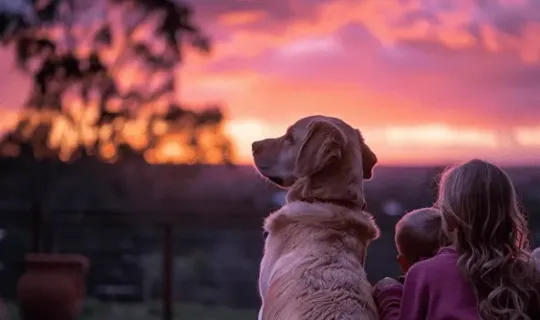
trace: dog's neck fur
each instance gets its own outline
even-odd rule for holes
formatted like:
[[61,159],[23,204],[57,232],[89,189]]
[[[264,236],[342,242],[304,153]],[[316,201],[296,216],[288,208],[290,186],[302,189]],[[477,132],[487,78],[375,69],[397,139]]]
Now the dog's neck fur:
[[[342,307],[346,305],[353,308],[349,313],[355,313],[355,319],[378,319],[375,305],[372,299],[372,292],[363,267],[369,243],[378,237],[379,231],[371,215],[361,210],[355,210],[328,203],[309,203],[301,201],[291,201],[265,219],[265,228],[270,234],[266,241],[264,258],[261,264],[259,283],[263,305],[258,319],[330,319],[334,312],[343,313]],[[308,293],[316,291],[321,294],[314,297]],[[344,315],[338,319],[353,319]],[[336,286],[341,289],[333,290]]]
[[292,224],[298,224],[306,226],[314,226],[335,229],[356,234],[355,238],[359,239],[362,243],[367,243],[375,239],[379,236],[379,231],[371,215],[359,209],[355,209],[347,208],[333,204],[309,203],[301,201],[294,201],[284,205],[283,207],[269,216],[265,221],[265,229],[275,233],[284,228]]
[[363,210],[366,206],[363,189],[363,174],[360,161],[356,166],[349,163],[355,163],[350,161],[348,164],[341,164],[341,170],[337,171],[335,167],[330,166],[308,177],[300,177],[290,188],[286,196],[287,203],[295,201],[300,201],[312,203],[315,202],[329,203],[353,209],[358,209]]

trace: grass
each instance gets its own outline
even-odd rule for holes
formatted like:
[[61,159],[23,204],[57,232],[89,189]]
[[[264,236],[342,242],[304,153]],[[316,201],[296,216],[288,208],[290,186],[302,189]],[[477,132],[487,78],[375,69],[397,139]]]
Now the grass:
[[[145,304],[141,303],[107,303],[92,299],[87,299],[85,302],[83,313],[78,320],[144,320],[162,320],[161,307],[161,303],[157,302]],[[248,320],[256,319],[258,310],[241,310],[223,306],[207,306],[196,304],[176,304],[174,307],[174,320]],[[19,318],[16,303],[5,302],[10,320],[18,320]]]

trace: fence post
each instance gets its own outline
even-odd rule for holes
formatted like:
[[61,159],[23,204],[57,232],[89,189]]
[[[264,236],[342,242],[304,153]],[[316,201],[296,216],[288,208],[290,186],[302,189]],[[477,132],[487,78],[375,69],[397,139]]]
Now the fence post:
[[167,223],[164,225],[163,262],[163,320],[173,320],[173,304],[172,285],[173,279],[173,240],[172,234],[173,228],[172,223]]
[[43,229],[44,219],[42,209],[39,203],[36,200],[32,205],[31,219],[32,221],[32,252],[37,253],[41,253],[43,250]]

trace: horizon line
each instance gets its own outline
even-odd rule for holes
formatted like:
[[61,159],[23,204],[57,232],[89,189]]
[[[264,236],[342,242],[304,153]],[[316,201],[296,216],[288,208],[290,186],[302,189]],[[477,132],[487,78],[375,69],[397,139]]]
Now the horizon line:
[[[146,165],[151,166],[162,167],[166,166],[173,167],[228,167],[226,166],[235,167],[243,167],[245,168],[250,167],[256,170],[255,164],[252,164],[243,162],[227,164],[228,163],[216,163],[218,164],[205,163],[150,163],[146,161],[141,161]],[[459,161],[455,163],[434,163],[424,164],[420,163],[416,164],[410,163],[402,163],[404,164],[396,163],[378,164],[374,167],[374,171],[378,168],[446,168],[462,162],[464,161]],[[540,168],[540,164],[529,164],[503,163],[498,166],[505,168]],[[101,161],[97,163],[107,165],[117,165],[122,164],[122,160],[113,162]],[[8,160],[12,160],[16,161],[18,157],[0,157],[0,162]],[[81,160],[79,159],[72,161],[64,161],[58,160],[58,162],[65,164],[74,164]],[[33,160],[39,161],[39,159],[33,158]]]

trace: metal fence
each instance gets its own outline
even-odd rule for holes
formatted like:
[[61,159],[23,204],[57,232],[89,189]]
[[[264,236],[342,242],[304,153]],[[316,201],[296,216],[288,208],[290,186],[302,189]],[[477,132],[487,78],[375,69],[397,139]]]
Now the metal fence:
[[[49,213],[42,227],[42,246],[45,252],[82,254],[90,259],[91,264],[86,280],[87,299],[82,319],[241,319],[252,319],[256,316],[259,300],[257,290],[258,264],[262,255],[261,217],[237,216],[232,215],[221,219],[180,214],[96,212],[74,214],[64,213]],[[0,244],[0,288],[2,296],[10,306],[11,319],[16,319],[16,308],[13,304],[17,280],[24,271],[24,254],[33,250],[36,230],[31,212],[4,212],[0,216],[1,239]]]
[[[89,258],[91,264],[86,281],[87,298],[82,319],[171,319],[200,320],[255,319],[259,305],[257,286],[258,271],[263,245],[261,230],[263,216],[239,207],[221,206],[222,214],[206,214],[183,208],[166,213],[160,212],[60,212],[48,213],[40,228],[36,228],[31,211],[11,210],[0,210],[0,293],[10,309],[10,319],[17,319],[15,291],[17,281],[24,271],[24,254],[33,250],[36,230],[42,233],[42,248],[48,252],[81,254]],[[375,281],[385,276],[396,276],[399,272],[393,240],[393,229],[398,217],[385,214],[379,209],[374,209],[374,215],[383,235],[369,247],[366,270],[371,281]],[[534,222],[532,229],[537,232],[539,226],[540,206],[536,207],[529,205],[527,209]]]

